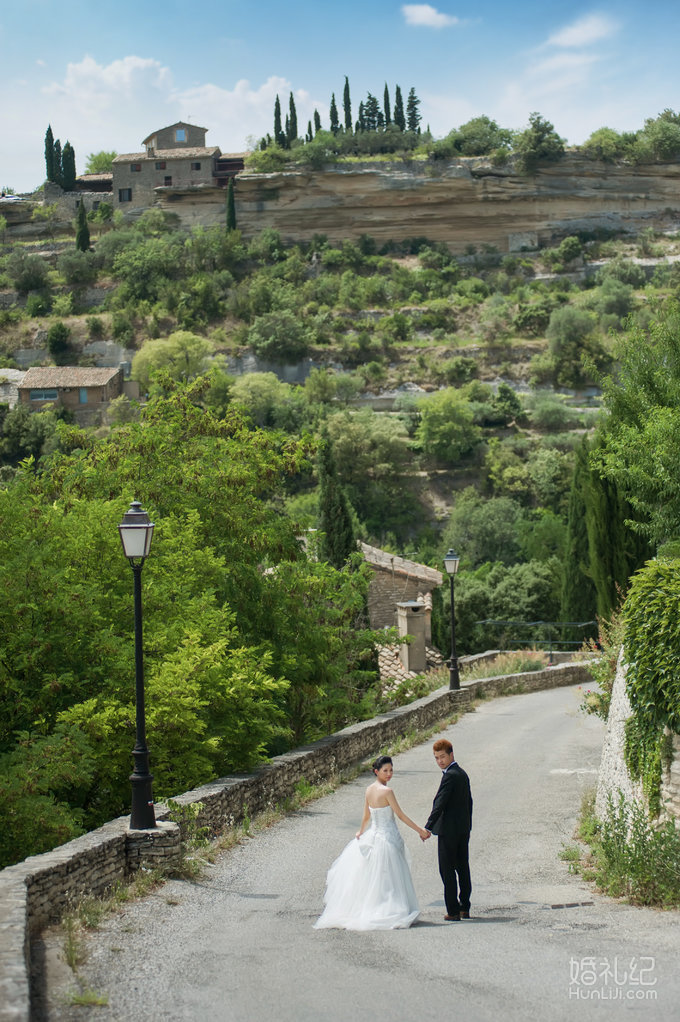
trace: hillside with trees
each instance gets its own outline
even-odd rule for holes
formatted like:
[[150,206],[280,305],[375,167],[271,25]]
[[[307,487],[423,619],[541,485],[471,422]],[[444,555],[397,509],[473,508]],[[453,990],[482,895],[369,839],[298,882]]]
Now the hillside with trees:
[[[97,358],[94,343],[113,342],[129,357],[144,400],[115,399],[96,428],[81,429],[58,407],[36,412],[0,404],[0,569],[3,574],[0,771],[3,862],[49,847],[124,811],[134,722],[129,574],[115,528],[131,498],[141,499],[157,524],[157,537],[145,577],[149,729],[158,797],[168,796],[330,731],[392,704],[375,671],[375,636],[365,622],[367,570],[351,547],[358,538],[439,568],[449,545],[461,554],[455,610],[460,654],[556,634],[531,624],[539,620],[584,623],[611,617],[635,572],[652,553],[678,542],[673,452],[679,236],[647,229],[635,237],[588,231],[557,238],[547,247],[509,255],[485,245],[455,257],[445,244],[418,237],[379,245],[369,236],[334,244],[322,236],[290,246],[272,229],[247,240],[240,234],[233,190],[220,227],[185,229],[169,214],[151,208],[131,223],[103,208],[87,219],[81,206],[69,237],[3,242],[0,258],[0,375],[31,360],[86,366]],[[379,119],[369,93],[350,136],[382,134],[409,113],[402,96],[385,91]],[[512,143],[493,122],[479,122],[449,140],[450,146],[507,148]],[[282,138],[259,151],[302,152],[319,137],[296,145],[294,104],[281,124]],[[447,652],[448,593],[440,592],[432,615],[435,641]],[[332,137],[347,142],[353,117],[347,81]],[[656,139],[672,139],[675,121],[660,117]],[[574,643],[595,631],[591,626],[563,632]],[[526,167],[545,134],[537,121]],[[324,534],[306,550],[300,537],[315,529]]]

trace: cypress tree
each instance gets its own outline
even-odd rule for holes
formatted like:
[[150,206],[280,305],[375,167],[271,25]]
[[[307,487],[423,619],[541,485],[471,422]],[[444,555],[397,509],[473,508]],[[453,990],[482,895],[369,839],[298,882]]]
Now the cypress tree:
[[348,501],[339,480],[328,433],[323,431],[317,466],[320,490],[319,501],[319,528],[322,534],[319,549],[319,556],[337,569],[341,569],[352,552],[356,551],[356,541]]
[[77,250],[84,252],[88,251],[90,247],[90,235],[86,212],[83,201],[81,200],[78,207],[76,226],[75,246]]
[[367,99],[363,109],[365,130],[368,131],[376,131],[378,127],[379,113],[379,105],[377,99],[369,92],[367,95]]
[[236,219],[234,193],[234,184],[233,179],[231,176],[228,183],[226,207],[226,228],[228,232],[236,229]]
[[330,107],[330,129],[333,134],[337,134],[339,130],[339,124],[337,107],[334,92],[332,95]]
[[284,148],[290,148],[290,121],[289,116],[287,113],[285,122],[284,143],[283,142]]
[[621,595],[627,590],[630,577],[653,553],[648,541],[626,526],[625,521],[635,516],[629,504],[621,495],[615,483],[602,477],[595,468],[590,470],[586,494],[586,525],[588,534],[590,565],[590,573],[596,592],[598,617],[608,619],[620,603]]
[[407,99],[406,116],[407,126],[408,130],[415,133],[419,132],[419,125],[421,118],[418,108],[420,104],[420,100],[416,96],[415,90],[412,86]]
[[53,177],[53,182],[61,186],[62,184],[62,150],[60,140],[56,139],[54,145]]
[[[586,491],[589,474],[587,440],[577,449],[570,493],[561,598],[561,620],[574,622],[592,620],[596,612],[596,592],[590,573],[590,559],[588,535],[586,524]],[[584,639],[594,631],[573,630],[572,634],[563,636],[573,641]]]
[[298,125],[296,108],[293,94],[291,91],[289,99],[289,115],[287,129],[287,138],[289,145],[298,139]]
[[363,101],[359,103],[358,115],[358,119],[356,125],[356,133],[362,132],[366,130],[365,114]]
[[316,108],[313,115],[314,125],[314,134],[317,134],[321,129],[321,121],[320,116]]
[[281,112],[280,98],[277,93],[276,97],[274,111],[274,142],[285,149],[286,137],[282,129]]
[[313,136],[312,125],[311,120],[308,121],[307,132],[305,138],[305,142],[310,142],[313,140]]
[[401,90],[398,84],[395,89],[395,99],[393,117],[395,125],[403,132],[406,128],[406,122],[404,112],[403,100]]
[[69,141],[67,141],[64,146],[61,157],[62,169],[62,186],[66,192],[75,190],[76,176],[76,172],[75,153]]
[[389,93],[388,86],[385,82],[384,91],[384,99],[383,103],[384,109],[385,125],[389,126],[391,122],[391,111]]
[[45,152],[46,174],[47,180],[53,182],[54,180],[54,140],[51,125],[48,125],[45,137]]
[[350,89],[347,75],[345,78],[343,97],[344,119],[345,129],[348,134],[352,134],[352,117],[351,108]]

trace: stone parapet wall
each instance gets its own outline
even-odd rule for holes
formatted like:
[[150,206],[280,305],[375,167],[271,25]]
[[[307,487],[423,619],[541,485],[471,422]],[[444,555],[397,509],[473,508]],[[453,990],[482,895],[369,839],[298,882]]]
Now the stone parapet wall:
[[[167,807],[157,806],[158,833],[150,843],[149,832],[131,832],[124,816],[45,854],[31,857],[0,872],[0,1022],[30,1022],[30,936],[58,917],[83,895],[102,896],[114,884],[125,879],[142,861],[156,865],[173,862],[179,847],[178,826],[170,821]],[[293,796],[298,782],[320,783],[374,755],[382,748],[409,732],[427,730],[467,707],[474,698],[584,683],[591,680],[585,663],[502,677],[483,679],[464,684],[458,693],[444,688],[403,707],[351,726],[310,745],[279,756],[253,774],[223,778],[179,796],[176,801],[183,805],[202,803],[196,822],[216,833]]]

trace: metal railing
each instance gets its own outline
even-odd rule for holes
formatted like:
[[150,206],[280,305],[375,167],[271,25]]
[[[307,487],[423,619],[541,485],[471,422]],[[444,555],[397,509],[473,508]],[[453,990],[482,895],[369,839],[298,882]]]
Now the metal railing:
[[[480,625],[497,627],[499,636],[503,635],[503,646],[540,646],[549,652],[549,663],[553,664],[553,654],[556,644],[560,647],[581,647],[586,637],[585,630],[597,625],[597,621],[593,620],[580,622],[564,621],[559,622],[538,620],[529,622],[512,620],[484,619],[474,623]],[[509,628],[516,628],[540,630],[544,634],[525,634],[521,637],[515,638],[508,638],[504,631]],[[577,629],[584,630],[584,636],[577,640],[570,640],[563,637],[566,629]]]

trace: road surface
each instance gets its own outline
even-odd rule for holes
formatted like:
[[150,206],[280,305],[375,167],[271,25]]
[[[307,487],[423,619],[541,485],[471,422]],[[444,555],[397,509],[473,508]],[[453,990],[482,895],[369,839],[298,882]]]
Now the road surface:
[[[602,722],[579,712],[580,688],[563,688],[487,701],[441,734],[452,741],[456,758],[470,775],[475,805],[470,854],[473,885],[471,920],[447,924],[436,860],[436,838],[422,844],[415,833],[403,827],[423,915],[411,929],[362,933],[312,930],[321,908],[325,871],[358,827],[368,773],[230,850],[197,882],[170,881],[156,893],[107,919],[88,942],[88,957],[80,972],[90,989],[108,995],[108,1007],[74,1008],[64,1000],[69,984],[65,969],[50,967],[48,1020],[199,1020],[203,1022],[410,1022],[448,1018],[458,1022],[558,1022],[575,1019],[646,1019],[663,1022],[680,1019],[680,913],[634,908],[599,896],[558,858],[563,845],[571,843],[583,791],[595,784],[603,733]],[[422,824],[427,816],[440,776],[428,742],[396,756],[393,786],[406,813]]]

